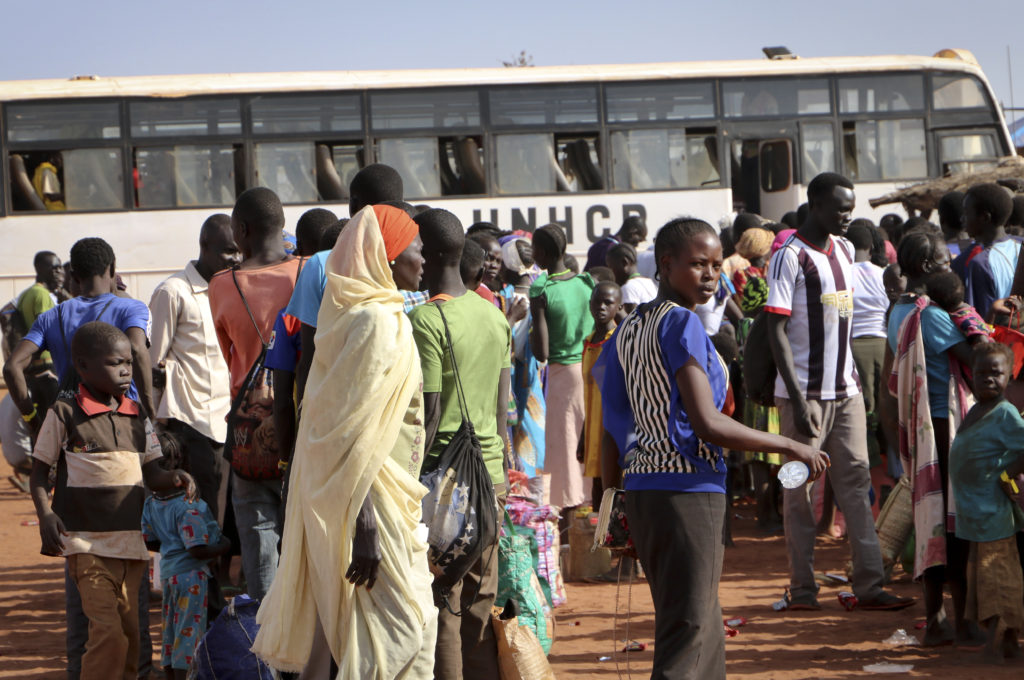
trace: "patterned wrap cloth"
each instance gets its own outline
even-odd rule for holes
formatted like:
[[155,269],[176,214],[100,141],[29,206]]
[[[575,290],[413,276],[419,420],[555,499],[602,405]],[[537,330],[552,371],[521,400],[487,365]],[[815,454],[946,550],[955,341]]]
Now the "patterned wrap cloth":
[[[931,302],[927,295],[915,298],[915,309],[905,318],[898,331],[897,353],[888,382],[888,389],[898,400],[899,445],[901,459],[910,483],[916,535],[914,577],[919,579],[927,568],[946,565],[946,534],[955,530],[955,506],[951,487],[943,490],[939,461],[928,396],[928,382],[924,343],[921,331],[921,313]],[[959,371],[951,366],[949,405],[949,430],[950,445],[961,422],[974,401]]]

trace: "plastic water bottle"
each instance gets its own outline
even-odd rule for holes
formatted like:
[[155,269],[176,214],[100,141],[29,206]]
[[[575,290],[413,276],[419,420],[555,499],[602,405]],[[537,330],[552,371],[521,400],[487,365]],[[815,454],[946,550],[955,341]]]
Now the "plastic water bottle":
[[782,486],[787,489],[794,489],[799,487],[805,483],[809,477],[809,469],[803,462],[797,461],[790,461],[783,465],[780,469],[777,476]]

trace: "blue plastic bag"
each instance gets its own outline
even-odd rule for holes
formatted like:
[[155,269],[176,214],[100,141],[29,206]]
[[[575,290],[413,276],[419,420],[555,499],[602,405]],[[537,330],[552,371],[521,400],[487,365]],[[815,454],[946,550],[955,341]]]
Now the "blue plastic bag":
[[280,676],[266,664],[256,657],[251,650],[259,627],[255,620],[260,603],[243,594],[234,598],[213,623],[198,644],[188,675],[189,680],[278,680]]

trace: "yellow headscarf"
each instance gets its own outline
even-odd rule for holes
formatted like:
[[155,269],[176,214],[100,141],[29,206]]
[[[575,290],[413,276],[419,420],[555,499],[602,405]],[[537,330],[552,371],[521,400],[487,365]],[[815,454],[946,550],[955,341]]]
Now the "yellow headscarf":
[[739,255],[748,260],[752,260],[761,257],[767,256],[770,252],[772,243],[775,237],[774,233],[769,230],[755,227],[745,230],[740,239],[735,246],[735,250]]
[[[262,625],[252,650],[277,669],[299,672],[309,658],[317,615],[339,669],[338,678],[428,678],[432,669],[419,670],[418,655],[428,641],[431,619],[437,616],[432,599],[425,541],[420,538],[421,499],[427,490],[392,458],[393,447],[406,440],[398,435],[417,390],[421,390],[422,375],[411,326],[403,310],[403,299],[392,279],[378,218],[371,206],[352,217],[326,261],[327,285],[318,318],[315,355],[308,379],[291,472],[280,565],[256,620]],[[352,540],[356,516],[367,493],[371,493],[376,512],[382,557],[378,580],[372,591],[351,585],[343,578],[352,558]]]

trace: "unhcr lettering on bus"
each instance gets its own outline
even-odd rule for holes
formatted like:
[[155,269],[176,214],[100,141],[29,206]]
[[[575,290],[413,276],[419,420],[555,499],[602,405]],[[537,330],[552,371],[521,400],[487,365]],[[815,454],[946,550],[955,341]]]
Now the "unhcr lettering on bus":
[[430,201],[430,205],[451,210],[468,226],[477,222],[489,222],[503,230],[532,232],[545,224],[558,223],[565,231],[570,251],[583,252],[593,243],[608,235],[615,233],[627,217],[638,216],[651,225],[661,225],[673,218],[685,215],[697,216],[714,224],[731,210],[731,195],[728,189],[703,192],[667,192],[590,196],[555,195],[551,197],[489,198],[485,201],[471,199]]

